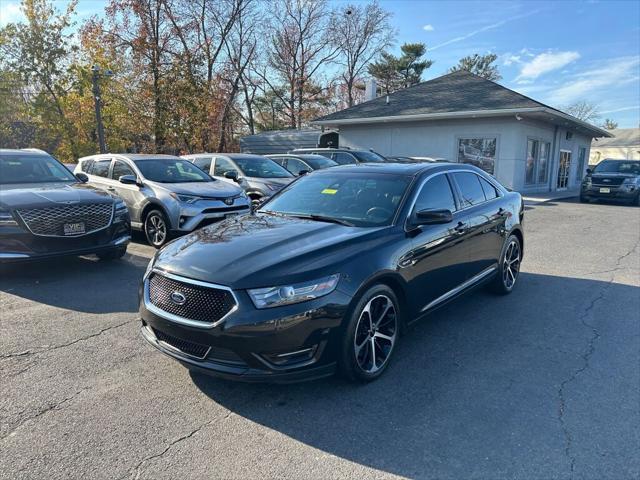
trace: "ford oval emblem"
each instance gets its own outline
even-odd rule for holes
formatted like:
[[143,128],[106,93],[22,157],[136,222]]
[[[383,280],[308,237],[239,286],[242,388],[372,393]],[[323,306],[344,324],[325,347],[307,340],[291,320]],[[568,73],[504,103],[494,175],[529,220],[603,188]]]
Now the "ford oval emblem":
[[173,303],[177,305],[184,305],[186,301],[186,297],[183,293],[178,291],[175,291],[170,294],[170,298]]

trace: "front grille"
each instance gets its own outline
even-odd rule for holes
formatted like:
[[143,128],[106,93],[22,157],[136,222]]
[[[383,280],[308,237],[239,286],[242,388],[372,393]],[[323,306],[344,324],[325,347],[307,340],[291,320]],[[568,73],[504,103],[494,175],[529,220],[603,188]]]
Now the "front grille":
[[[230,312],[236,305],[235,299],[230,291],[225,289],[198,285],[169,278],[153,271],[149,278],[148,291],[150,303],[163,311],[185,319],[212,324],[217,322]],[[172,294],[179,292],[184,298],[184,302],[180,305],[171,298]]]
[[104,228],[110,225],[113,214],[113,203],[94,203],[92,204],[80,204],[46,207],[47,208],[25,209],[19,209],[17,212],[25,224],[32,233],[36,235],[49,236],[64,236],[64,224],[84,223],[84,234],[91,233]]
[[158,340],[190,356],[202,359],[206,356],[210,348],[210,347],[203,345],[180,339],[157,330],[153,329],[154,334]]
[[592,177],[592,185],[599,187],[608,187],[617,186],[621,185],[624,180],[624,177],[612,177],[606,178]]

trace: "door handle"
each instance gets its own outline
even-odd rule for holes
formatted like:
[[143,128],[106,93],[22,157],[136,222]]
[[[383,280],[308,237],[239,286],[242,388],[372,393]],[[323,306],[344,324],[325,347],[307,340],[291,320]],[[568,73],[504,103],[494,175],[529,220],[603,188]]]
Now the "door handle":
[[108,187],[107,190],[110,191],[114,192],[117,190],[113,187]]
[[458,224],[454,227],[454,231],[458,234],[462,234],[466,232],[467,230],[467,226],[466,224],[462,222],[458,222]]

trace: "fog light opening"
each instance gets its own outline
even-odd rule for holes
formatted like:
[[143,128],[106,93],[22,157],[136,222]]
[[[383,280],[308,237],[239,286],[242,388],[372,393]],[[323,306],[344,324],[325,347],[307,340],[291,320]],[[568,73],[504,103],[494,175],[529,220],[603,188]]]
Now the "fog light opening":
[[318,346],[314,344],[314,346],[306,348],[294,350],[295,351],[266,354],[263,354],[264,358],[268,360],[272,364],[280,366],[291,365],[311,360],[315,356]]

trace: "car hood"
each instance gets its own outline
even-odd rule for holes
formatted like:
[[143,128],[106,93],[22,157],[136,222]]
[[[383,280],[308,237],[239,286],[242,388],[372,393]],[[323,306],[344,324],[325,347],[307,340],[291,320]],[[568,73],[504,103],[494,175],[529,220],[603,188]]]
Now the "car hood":
[[108,203],[113,202],[113,197],[107,193],[97,189],[88,184],[78,183],[60,183],[48,183],[44,184],[40,183],[22,184],[3,184],[0,189],[0,207],[7,209],[22,208],[36,208],[44,206],[51,206],[52,203],[68,204],[81,203],[99,203],[103,202]]
[[631,178],[639,176],[637,174],[629,173],[620,173],[616,172],[606,173],[599,173],[595,172],[591,174],[591,177],[595,179],[602,178]]
[[340,268],[351,258],[376,247],[379,243],[389,241],[389,235],[382,235],[388,227],[370,228],[349,227],[336,224],[263,214],[256,214],[229,218],[219,223],[203,228],[172,242],[159,252],[154,267],[179,275],[203,281],[225,285],[238,289],[264,287],[310,280],[340,272]]
[[270,178],[254,177],[244,177],[245,180],[251,183],[264,184],[269,184],[278,185],[282,187],[286,186],[293,181],[295,177]]
[[238,186],[222,181],[217,180],[210,182],[197,182],[171,183],[147,182],[170,192],[174,192],[180,194],[208,197],[223,197],[236,196],[240,194],[242,190]]

